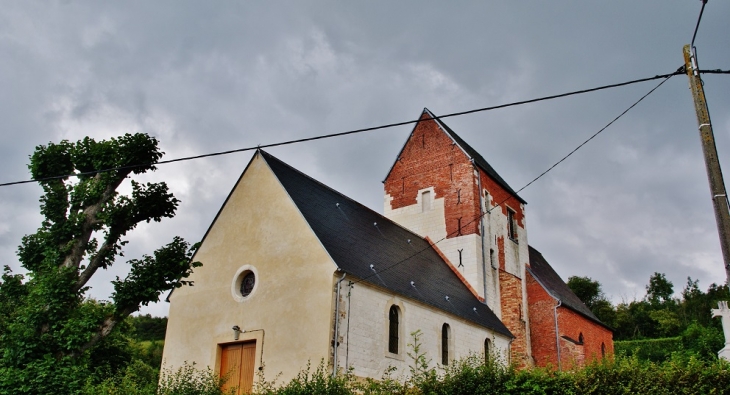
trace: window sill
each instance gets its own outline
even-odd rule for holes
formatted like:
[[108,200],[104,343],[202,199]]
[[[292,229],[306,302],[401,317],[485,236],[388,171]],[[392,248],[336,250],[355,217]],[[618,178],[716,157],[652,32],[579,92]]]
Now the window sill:
[[392,353],[390,352],[386,352],[385,355],[386,358],[392,359],[400,361],[404,361],[405,360],[403,355],[399,354]]

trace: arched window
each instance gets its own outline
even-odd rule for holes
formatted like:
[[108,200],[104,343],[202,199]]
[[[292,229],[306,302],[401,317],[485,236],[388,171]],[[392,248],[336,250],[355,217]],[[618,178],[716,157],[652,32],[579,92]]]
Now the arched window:
[[444,323],[442,327],[442,365],[446,366],[449,362],[449,349],[450,331],[450,327],[448,324]]
[[394,305],[390,307],[389,316],[389,338],[388,349],[390,353],[397,354],[399,353],[399,310],[397,306]]
[[582,333],[583,332],[579,333],[578,342],[581,344],[585,343],[584,342],[584,337]]
[[491,358],[491,341],[488,337],[486,340],[485,338],[484,346],[485,362],[489,362]]
[[601,347],[601,352],[602,358],[605,358],[605,343],[602,342]]

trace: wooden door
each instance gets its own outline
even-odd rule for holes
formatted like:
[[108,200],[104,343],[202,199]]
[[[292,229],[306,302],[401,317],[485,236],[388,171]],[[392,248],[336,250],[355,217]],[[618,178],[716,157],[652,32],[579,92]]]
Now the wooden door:
[[222,346],[220,369],[221,378],[227,375],[228,378],[223,387],[224,391],[234,387],[238,388],[237,394],[249,393],[252,389],[255,359],[256,341],[232,344]]

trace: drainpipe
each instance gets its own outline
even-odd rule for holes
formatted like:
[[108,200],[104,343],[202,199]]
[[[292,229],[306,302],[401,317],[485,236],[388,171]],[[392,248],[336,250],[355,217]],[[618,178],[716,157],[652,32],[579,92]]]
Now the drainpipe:
[[478,179],[478,192],[480,199],[480,223],[481,245],[482,260],[483,280],[483,286],[484,304],[487,304],[487,269],[485,253],[485,231],[484,222],[486,213],[484,208],[486,207],[483,194],[481,179],[481,174],[477,168],[472,161],[474,168],[477,173]]
[[336,286],[335,317],[334,330],[333,351],[333,364],[332,377],[336,376],[338,363],[337,358],[338,341],[339,331],[339,306],[340,290],[340,286],[341,282],[345,279],[347,273],[343,273],[342,277],[337,281]]
[[508,365],[511,365],[512,363],[512,353],[511,355],[512,343],[514,342],[515,338],[514,337],[509,341],[507,349],[507,359]]
[[561,300],[558,300],[558,304],[554,307],[555,333],[556,331],[556,344],[558,363],[558,370],[561,371],[561,362],[559,334],[558,320],[557,313],[557,309],[561,306],[562,302]]

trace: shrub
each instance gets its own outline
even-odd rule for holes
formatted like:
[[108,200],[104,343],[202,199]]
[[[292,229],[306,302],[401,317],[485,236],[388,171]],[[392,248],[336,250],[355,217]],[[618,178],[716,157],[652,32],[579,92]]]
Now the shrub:
[[185,364],[174,372],[170,370],[164,370],[161,375],[159,386],[157,392],[158,395],[216,395],[235,394],[235,389],[225,392],[221,389],[226,379],[222,379],[209,368],[202,370],[197,369],[194,364]]
[[682,337],[671,337],[673,338],[650,339],[619,341],[614,342],[614,350],[617,355],[623,355],[627,357],[632,357],[636,356],[639,360],[643,360],[657,362],[667,361],[673,352],[679,352],[683,350]]

